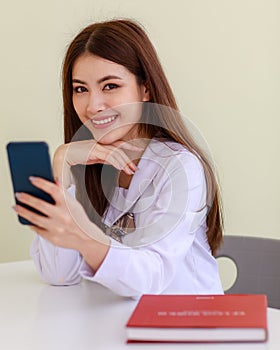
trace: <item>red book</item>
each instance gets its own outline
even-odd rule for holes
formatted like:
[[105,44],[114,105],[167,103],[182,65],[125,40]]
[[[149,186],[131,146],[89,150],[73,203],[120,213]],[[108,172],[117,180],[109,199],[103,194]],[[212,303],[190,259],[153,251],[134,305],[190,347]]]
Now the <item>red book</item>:
[[240,294],[229,294],[227,295],[143,295],[137,305],[126,325],[127,335],[128,342],[262,342],[267,340],[268,333],[267,328],[267,299],[265,295]]

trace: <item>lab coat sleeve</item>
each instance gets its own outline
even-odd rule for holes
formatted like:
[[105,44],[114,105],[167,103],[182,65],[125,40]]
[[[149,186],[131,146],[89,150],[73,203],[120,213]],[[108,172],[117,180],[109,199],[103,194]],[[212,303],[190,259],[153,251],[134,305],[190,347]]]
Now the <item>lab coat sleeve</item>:
[[[206,188],[204,172],[200,163],[196,157],[183,155],[176,158],[178,163],[169,165],[168,174],[165,181],[162,175],[156,185],[159,187],[158,196],[152,208],[148,208],[146,213],[142,213],[143,221],[143,226],[137,234],[140,240],[138,246],[130,247],[113,241],[109,251],[99,270],[94,273],[84,261],[81,266],[81,275],[85,278],[102,284],[119,294],[124,296],[137,297],[144,293],[158,294],[163,291],[174,277],[178,265],[191,249],[197,229],[205,224],[206,212]],[[210,248],[205,253],[211,255]],[[169,197],[172,192],[172,198]]]
[[81,281],[81,277],[79,273],[80,266],[82,261],[80,254],[75,250],[58,247],[54,245],[38,235],[36,235],[31,245],[30,250],[30,254],[40,275],[43,280],[49,284],[54,285],[71,285],[79,283]]
[[[30,250],[30,254],[42,279],[49,284],[56,285],[70,285],[79,283],[82,279],[79,273],[79,271],[82,261],[82,259],[78,251],[75,250],[58,247],[36,234],[36,235],[31,244]],[[68,191],[74,196],[75,189],[72,185]]]

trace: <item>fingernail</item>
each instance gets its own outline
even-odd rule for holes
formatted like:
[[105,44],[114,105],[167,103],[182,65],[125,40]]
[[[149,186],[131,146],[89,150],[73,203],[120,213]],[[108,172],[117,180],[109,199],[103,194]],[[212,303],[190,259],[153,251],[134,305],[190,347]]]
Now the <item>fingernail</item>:
[[37,177],[31,176],[30,175],[29,179],[32,183],[33,182],[37,180]]
[[139,168],[134,164],[133,166],[134,172],[138,170]]
[[17,212],[17,206],[15,205],[11,207],[13,208],[12,209]]
[[22,194],[18,192],[16,192],[15,195],[16,198],[19,199],[22,197]]

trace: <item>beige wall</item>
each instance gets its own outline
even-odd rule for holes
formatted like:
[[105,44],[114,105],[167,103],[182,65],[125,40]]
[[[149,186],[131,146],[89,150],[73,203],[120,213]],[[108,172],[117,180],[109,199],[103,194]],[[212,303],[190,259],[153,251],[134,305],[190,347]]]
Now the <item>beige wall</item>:
[[47,1],[28,0],[1,4],[0,14],[1,72],[0,95],[0,182],[1,186],[0,203],[0,262],[27,259],[32,235],[27,228],[19,225],[11,207],[13,203],[12,189],[7,164],[5,145],[12,140],[47,140],[52,152],[62,140],[62,112],[60,90],[60,74],[62,58],[67,44],[76,32],[92,21],[122,16],[135,18],[144,25],[156,47],[179,104],[181,111],[197,125],[209,143],[219,171],[224,202],[226,233],[276,237],[280,236],[279,212],[280,180],[279,152],[280,148],[280,100],[279,96],[280,78],[279,64],[280,60],[280,21],[280,2],[271,0],[175,0],[168,2],[153,0],[132,1],[128,0],[51,0]]

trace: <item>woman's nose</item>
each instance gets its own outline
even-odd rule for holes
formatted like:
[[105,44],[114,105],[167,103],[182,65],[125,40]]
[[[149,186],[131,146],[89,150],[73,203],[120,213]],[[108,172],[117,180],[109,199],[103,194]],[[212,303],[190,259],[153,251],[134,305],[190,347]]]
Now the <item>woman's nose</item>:
[[91,116],[96,114],[106,109],[107,108],[105,99],[104,98],[101,93],[93,93],[89,95],[89,97],[87,107],[87,113]]

